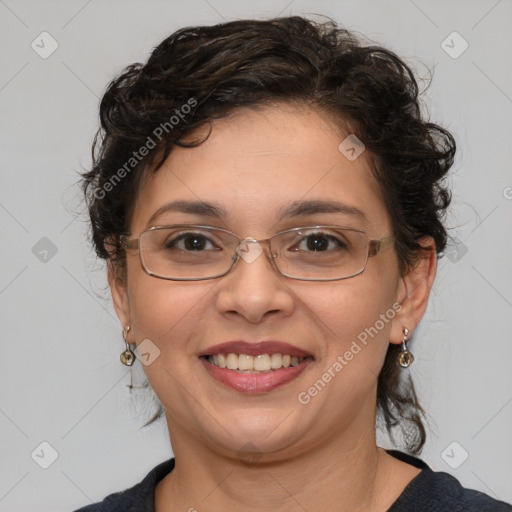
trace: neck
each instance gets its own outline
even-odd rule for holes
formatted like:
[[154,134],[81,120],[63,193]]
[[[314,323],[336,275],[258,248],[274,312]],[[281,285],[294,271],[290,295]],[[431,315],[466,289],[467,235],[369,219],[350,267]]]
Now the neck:
[[221,455],[217,452],[197,443],[197,439],[188,439],[189,433],[174,426],[170,439],[183,441],[172,443],[176,460],[175,469],[158,486],[155,495],[156,512],[171,512],[175,510],[207,510],[211,512],[235,509],[241,512],[268,510],[283,512],[302,510],[323,510],[380,512],[388,509],[406,485],[420,470],[398,461],[376,446],[374,429],[356,435],[348,431],[346,436],[336,437],[299,454],[271,462],[262,462],[263,458],[252,463]]

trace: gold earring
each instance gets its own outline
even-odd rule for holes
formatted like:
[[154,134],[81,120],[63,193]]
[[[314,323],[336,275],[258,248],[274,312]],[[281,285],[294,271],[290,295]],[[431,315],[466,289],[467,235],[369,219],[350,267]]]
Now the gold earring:
[[401,367],[406,368],[410,366],[414,362],[414,357],[412,353],[407,349],[406,345],[407,337],[410,331],[405,327],[403,331],[404,335],[402,341],[402,346],[403,350],[399,353],[397,358],[398,362]]
[[121,353],[120,359],[123,365],[130,366],[130,367],[134,364],[135,356],[131,349],[129,344],[127,340],[127,336],[131,326],[127,326],[127,328],[123,330],[123,337],[125,341],[126,345],[126,350]]

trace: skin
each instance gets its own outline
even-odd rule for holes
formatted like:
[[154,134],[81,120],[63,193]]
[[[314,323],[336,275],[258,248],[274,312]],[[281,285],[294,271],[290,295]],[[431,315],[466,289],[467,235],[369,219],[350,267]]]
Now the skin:
[[[127,251],[127,281],[116,278],[115,268],[109,263],[109,281],[116,311],[124,328],[129,325],[128,342],[138,344],[147,337],[160,348],[160,356],[143,370],[164,406],[177,467],[156,487],[155,504],[157,512],[180,510],[294,510],[385,511],[420,470],[395,459],[376,446],[375,427],[377,378],[389,343],[401,344],[404,326],[412,333],[425,312],[436,269],[435,251],[426,252],[406,275],[400,276],[396,254],[392,246],[370,259],[364,272],[359,276],[335,282],[304,282],[280,276],[263,255],[250,264],[241,259],[230,273],[218,279],[185,283],[154,278],[143,271],[137,251]],[[194,149],[175,148],[157,174],[149,174],[139,192],[131,221],[131,233],[134,238],[149,226],[176,223],[204,224],[227,228],[243,238],[265,239],[284,229],[313,224],[334,224],[364,229],[372,240],[392,235],[391,221],[364,154],[351,163],[337,148],[346,135],[327,115],[315,110],[280,104],[258,110],[240,109],[227,118],[215,121],[209,139]],[[214,344],[239,339],[248,341],[277,340],[288,342],[313,354],[316,361],[295,380],[271,392],[251,395],[238,392],[212,379],[196,355]],[[296,397],[319,379],[365,328],[371,326],[397,302],[402,310],[306,405],[301,404]],[[342,213],[324,213],[277,222],[277,210],[291,201],[329,198],[362,209],[367,221]],[[148,225],[149,218],[160,206],[174,199],[211,201],[226,208],[228,217],[220,219],[168,211]],[[245,456],[257,456],[256,463],[247,463]],[[427,237],[422,244],[434,245]]]

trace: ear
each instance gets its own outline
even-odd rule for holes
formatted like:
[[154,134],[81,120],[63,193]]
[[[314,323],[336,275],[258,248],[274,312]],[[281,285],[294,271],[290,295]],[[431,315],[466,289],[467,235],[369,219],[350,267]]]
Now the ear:
[[390,343],[398,344],[402,343],[404,327],[408,329],[410,334],[413,333],[416,327],[423,316],[427,307],[431,289],[436,275],[437,267],[437,256],[435,248],[435,243],[432,237],[425,237],[420,240],[420,244],[423,248],[415,265],[403,276],[400,279],[396,295],[396,301],[402,306],[393,320],[390,336]]
[[[130,326],[130,308],[128,295],[125,282],[119,275],[115,264],[112,259],[108,259],[107,263],[108,275],[108,281],[110,286],[114,307],[117,315],[121,323],[123,330]],[[133,343],[130,339],[130,330],[127,337],[128,342]]]

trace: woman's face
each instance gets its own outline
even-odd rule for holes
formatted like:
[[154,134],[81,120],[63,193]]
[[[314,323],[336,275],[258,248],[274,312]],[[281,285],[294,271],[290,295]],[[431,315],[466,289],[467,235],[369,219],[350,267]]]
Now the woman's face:
[[[277,274],[265,251],[252,261],[241,258],[228,275],[211,280],[180,282],[155,278],[144,272],[136,250],[127,252],[127,283],[113,286],[114,303],[123,325],[131,325],[128,341],[138,343],[150,339],[148,364],[144,369],[152,386],[165,408],[173,444],[185,436],[216,452],[233,455],[252,450],[273,458],[298,453],[351,432],[353,438],[373,432],[377,379],[389,342],[400,343],[404,319],[398,304],[405,296],[394,247],[390,246],[370,259],[363,274],[348,279],[328,282],[300,281]],[[174,148],[161,170],[148,176],[139,193],[130,226],[133,239],[150,226],[173,224],[200,224],[225,228],[243,238],[267,239],[279,231],[301,226],[338,225],[364,230],[372,240],[393,235],[390,219],[369,168],[365,152],[352,162],[337,148],[346,136],[327,117],[316,111],[298,111],[287,105],[258,111],[243,109],[225,119],[214,121],[211,136],[197,148]],[[214,346],[234,341],[246,341],[249,354],[256,343],[279,342],[292,346],[261,345],[263,353],[303,351],[311,356],[297,367],[277,371],[289,376],[276,378],[268,388],[269,376],[229,375],[226,383],[222,375],[235,370],[213,368],[200,354],[215,354]],[[163,205],[177,200],[187,202],[208,202],[226,211],[224,217],[170,210],[151,218]],[[314,201],[336,202],[361,212],[311,210],[280,220],[280,213],[289,206]],[[243,345],[224,349],[237,355],[244,352]]]

